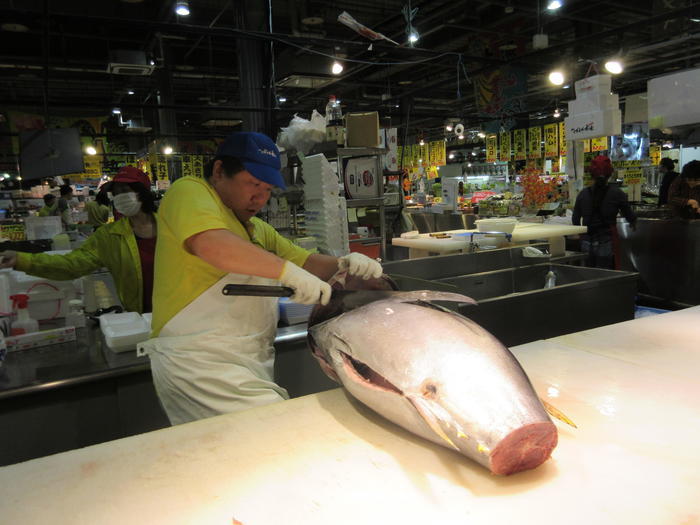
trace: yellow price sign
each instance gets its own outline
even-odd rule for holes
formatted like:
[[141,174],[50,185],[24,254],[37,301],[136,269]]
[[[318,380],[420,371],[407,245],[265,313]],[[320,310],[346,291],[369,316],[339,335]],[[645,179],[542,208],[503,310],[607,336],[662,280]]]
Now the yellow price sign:
[[490,135],[486,137],[486,162],[497,162],[497,135]]
[[563,121],[559,123],[559,155],[563,157],[567,155],[567,150],[566,133],[565,122]]
[[502,161],[511,161],[511,135],[510,131],[500,132],[500,148],[499,159]]
[[608,136],[604,137],[595,138],[591,139],[591,151],[593,152],[606,151],[608,148]]
[[558,124],[549,124],[544,126],[545,158],[553,158],[557,157],[559,152],[558,141]]
[[649,154],[651,161],[652,165],[659,165],[661,158],[661,147],[657,145],[651,145],[649,148]]
[[514,154],[515,160],[527,160],[527,129],[517,129],[513,131],[514,149]]
[[538,159],[542,157],[542,150],[541,146],[542,138],[542,127],[532,127],[528,129],[528,159]]

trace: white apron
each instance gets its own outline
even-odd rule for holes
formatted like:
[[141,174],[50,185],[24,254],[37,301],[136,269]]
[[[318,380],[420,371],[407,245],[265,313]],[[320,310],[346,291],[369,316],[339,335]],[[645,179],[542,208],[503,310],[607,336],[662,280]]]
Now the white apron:
[[275,280],[237,274],[228,274],[173,317],[162,329],[159,336],[138,345],[138,355],[149,354],[155,389],[172,425],[174,425],[288,399],[288,393],[273,381],[274,350],[273,345],[278,319],[277,298],[263,297],[226,296],[221,293],[225,284],[279,285]]

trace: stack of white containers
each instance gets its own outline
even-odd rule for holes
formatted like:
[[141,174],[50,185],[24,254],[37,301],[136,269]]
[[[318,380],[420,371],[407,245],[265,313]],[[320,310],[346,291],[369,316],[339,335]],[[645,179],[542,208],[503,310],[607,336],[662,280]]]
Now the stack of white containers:
[[305,221],[307,233],[316,238],[319,249],[324,253],[336,256],[341,256],[349,253],[349,245],[346,200],[340,193],[340,187],[336,169],[328,161],[323,154],[306,157],[303,162]]

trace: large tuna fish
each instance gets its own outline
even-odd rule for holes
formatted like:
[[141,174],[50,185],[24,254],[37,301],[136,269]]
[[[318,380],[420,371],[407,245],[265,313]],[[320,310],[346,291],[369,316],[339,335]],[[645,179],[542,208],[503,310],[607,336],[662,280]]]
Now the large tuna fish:
[[506,475],[536,467],[548,459],[557,442],[557,432],[521,366],[507,348],[480,326],[463,316],[435,305],[429,301],[475,302],[466,296],[443,292],[424,291],[388,294],[384,298],[362,305],[350,304],[351,311],[344,307],[347,295],[335,295],[327,307],[316,306],[309,323],[309,342],[325,373],[343,385],[352,396],[388,419],[414,433],[434,442],[457,450],[498,474]]

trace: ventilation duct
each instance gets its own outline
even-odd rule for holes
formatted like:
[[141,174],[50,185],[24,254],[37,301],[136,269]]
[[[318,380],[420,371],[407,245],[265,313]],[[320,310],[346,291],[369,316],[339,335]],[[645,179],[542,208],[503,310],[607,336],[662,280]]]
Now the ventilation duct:
[[141,76],[147,76],[153,73],[155,67],[147,61],[145,52],[141,51],[123,50],[116,50],[110,53],[110,61],[107,69],[109,73],[118,75]]

